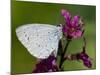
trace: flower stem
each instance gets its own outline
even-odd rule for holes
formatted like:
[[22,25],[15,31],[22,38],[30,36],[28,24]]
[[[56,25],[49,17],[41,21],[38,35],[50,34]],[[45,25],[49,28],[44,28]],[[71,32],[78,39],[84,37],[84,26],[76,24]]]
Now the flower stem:
[[67,42],[63,52],[61,55],[59,66],[60,69],[62,69],[62,66],[64,62],[64,57],[67,50],[69,44],[71,40],[67,40]]

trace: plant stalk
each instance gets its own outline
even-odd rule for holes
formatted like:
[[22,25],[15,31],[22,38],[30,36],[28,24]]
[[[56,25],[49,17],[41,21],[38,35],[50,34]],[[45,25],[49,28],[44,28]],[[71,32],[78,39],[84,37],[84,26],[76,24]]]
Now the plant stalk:
[[67,50],[69,44],[71,40],[67,40],[67,42],[63,52],[61,55],[59,66],[60,69],[62,69],[62,66],[64,62],[64,57]]

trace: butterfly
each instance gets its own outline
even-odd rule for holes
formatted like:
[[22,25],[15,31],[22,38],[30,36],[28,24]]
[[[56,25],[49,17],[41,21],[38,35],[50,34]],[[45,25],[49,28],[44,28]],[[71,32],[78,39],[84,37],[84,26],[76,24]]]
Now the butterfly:
[[28,51],[31,55],[39,59],[45,59],[47,58],[53,53],[56,58],[57,54],[59,41],[62,37],[62,28],[61,26],[57,26],[46,24],[25,24],[27,25],[18,26],[20,27],[16,28],[16,34],[18,38],[18,39]]

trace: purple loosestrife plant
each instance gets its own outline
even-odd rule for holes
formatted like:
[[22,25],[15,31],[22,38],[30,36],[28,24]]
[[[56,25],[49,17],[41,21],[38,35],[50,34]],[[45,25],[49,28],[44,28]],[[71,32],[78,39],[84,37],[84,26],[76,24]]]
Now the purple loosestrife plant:
[[[66,10],[64,9],[61,10],[61,15],[64,17],[65,23],[66,24],[62,25],[62,29],[63,35],[66,39],[66,41],[61,41],[60,39],[58,50],[59,55],[58,53],[59,57],[60,55],[59,67],[58,65],[56,61],[57,61],[57,57],[55,57],[55,56],[51,54],[48,58],[44,59],[40,59],[36,65],[36,67],[33,71],[33,73],[49,72],[63,71],[64,69],[63,67],[64,61],[69,60],[69,61],[82,60],[82,61],[84,65],[85,66],[89,68],[93,67],[92,66],[92,64],[89,56],[86,52],[86,42],[84,34],[84,29],[85,31],[84,26],[84,24],[80,16],[78,15],[76,15],[72,18],[71,14]],[[84,40],[84,44],[82,48],[82,52],[74,54],[66,54],[66,53],[68,49],[69,44],[70,46],[71,41],[73,41],[73,39],[77,39],[78,38],[82,38]],[[62,43],[64,44],[66,45],[62,45]],[[65,42],[67,43],[64,43]]]
[[[85,50],[86,48],[85,49],[86,45],[84,47],[83,46],[83,51],[81,53],[75,54],[73,56],[73,54],[69,56],[70,55],[66,55],[66,50],[67,52],[69,44],[72,40],[73,39],[79,38],[83,37],[84,29],[84,24],[80,16],[78,15],[77,15],[72,18],[71,15],[67,10],[63,9],[61,11],[61,15],[64,17],[65,21],[65,25],[62,26],[62,30],[64,35],[65,38],[66,36],[67,41],[66,39],[66,44],[64,48],[64,50],[62,50],[61,54],[60,58],[61,56],[60,61],[59,67],[62,71],[63,69],[63,67],[62,66],[64,62],[66,59],[69,60],[75,60],[79,59],[83,61],[84,65],[89,68],[91,68],[92,64],[90,60],[89,61],[89,57]],[[86,41],[84,37],[84,39],[85,45],[86,43]]]

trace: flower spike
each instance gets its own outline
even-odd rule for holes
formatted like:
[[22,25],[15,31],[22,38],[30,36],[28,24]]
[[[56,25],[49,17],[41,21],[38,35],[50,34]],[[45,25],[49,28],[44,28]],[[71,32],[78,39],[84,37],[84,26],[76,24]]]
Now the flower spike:
[[66,23],[63,27],[62,30],[65,36],[69,39],[81,37],[83,34],[83,25],[84,25],[82,20],[80,16],[79,15],[75,15],[72,19],[70,14],[67,10],[63,9],[62,8],[61,13],[64,18]]

